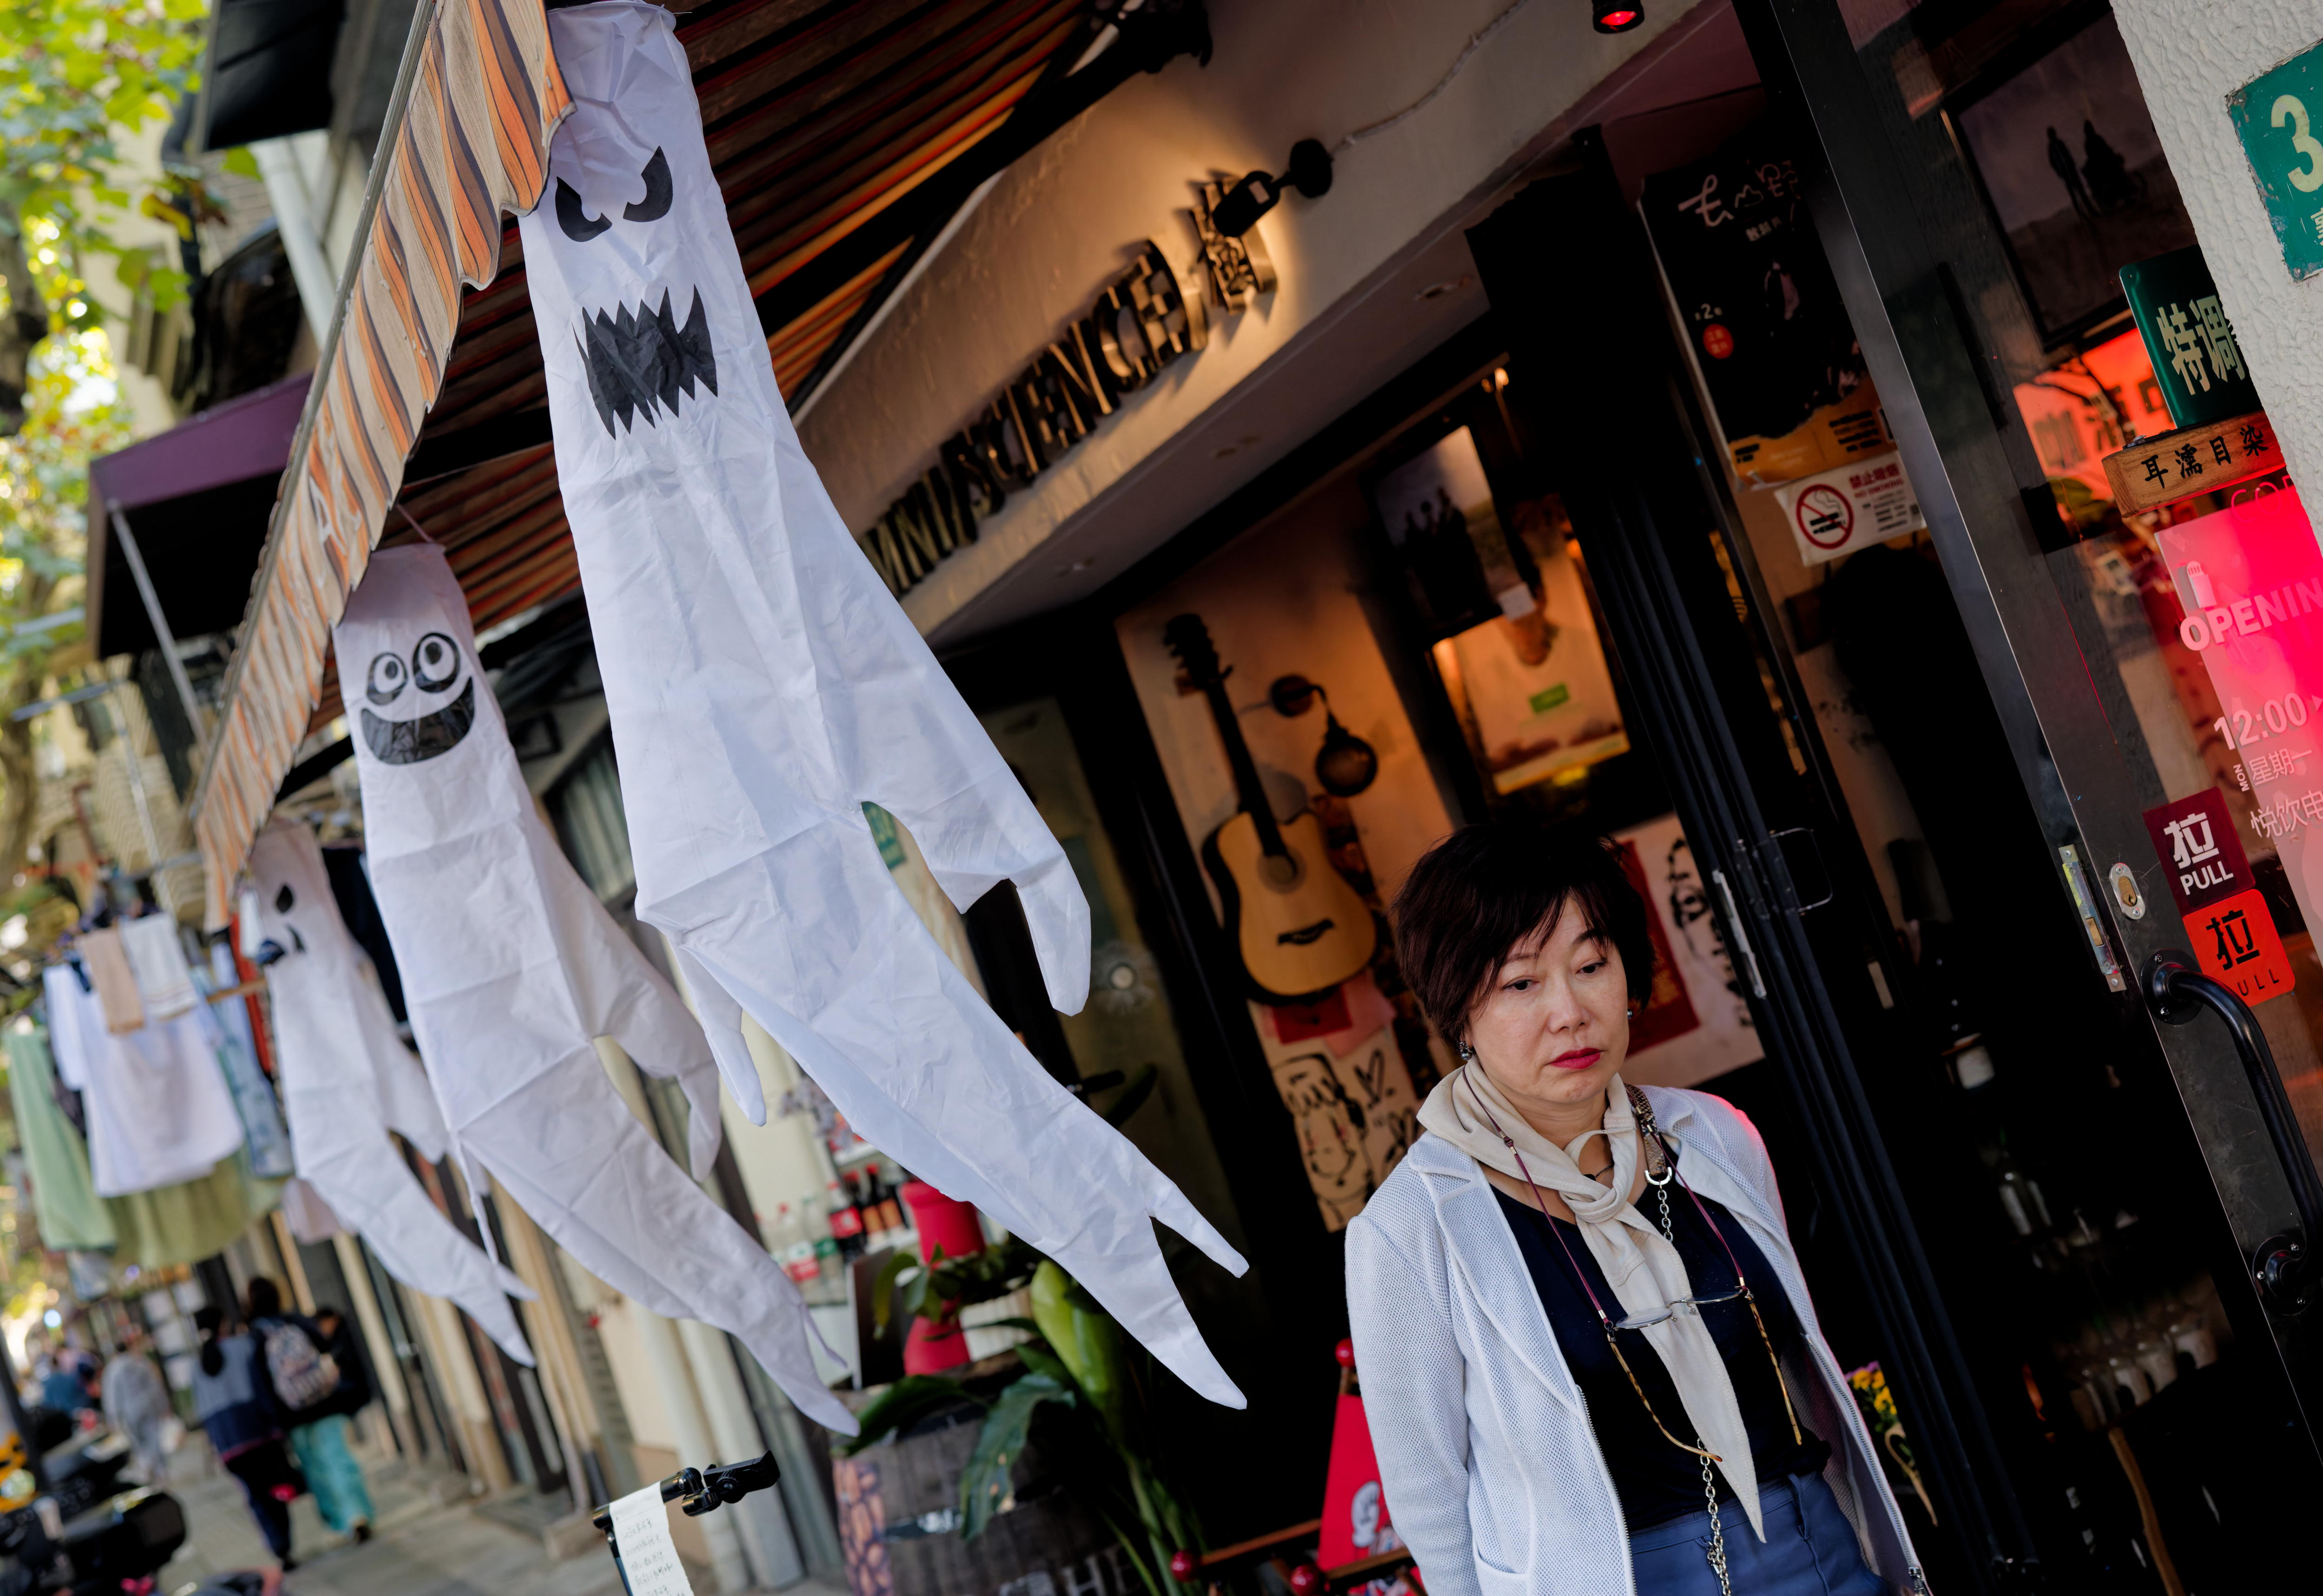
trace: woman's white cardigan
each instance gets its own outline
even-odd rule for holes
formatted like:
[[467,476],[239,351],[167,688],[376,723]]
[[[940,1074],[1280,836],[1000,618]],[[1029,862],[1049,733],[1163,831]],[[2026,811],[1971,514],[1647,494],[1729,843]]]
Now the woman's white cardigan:
[[[1635,1596],[1626,1526],[1586,1406],[1556,1340],[1509,1224],[1476,1161],[1435,1136],[1421,1137],[1348,1228],[1347,1280],[1357,1370],[1391,1521],[1417,1559],[1431,1596]],[[1851,1391],[1821,1334],[1784,1221],[1773,1170],[1755,1128],[1731,1105],[1703,1092],[1646,1087],[1659,1125],[1679,1147],[1681,1174],[1699,1195],[1720,1202],[1747,1230],[1780,1278],[1805,1335],[1784,1367],[1803,1422],[1833,1446],[1826,1479],[1861,1539],[1868,1563],[1895,1589],[1923,1591],[1916,1558]],[[1740,1509],[1729,1510],[1727,1534],[1751,1533]],[[1612,1423],[1648,1423],[1642,1408],[1610,1415]]]

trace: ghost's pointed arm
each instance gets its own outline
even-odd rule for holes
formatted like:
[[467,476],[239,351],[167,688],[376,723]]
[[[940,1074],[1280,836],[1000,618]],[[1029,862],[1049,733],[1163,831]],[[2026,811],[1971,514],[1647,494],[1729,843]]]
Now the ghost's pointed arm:
[[1015,882],[1052,1007],[1077,1014],[1088,997],[1090,952],[1088,906],[1065,854],[1007,763],[850,537],[785,419],[778,419],[776,466],[804,617],[813,628],[822,719],[831,751],[862,798],[880,803],[908,827],[938,884],[963,912],[1003,878]]
[[708,1179],[721,1137],[719,1070],[702,1028],[667,981],[618,924],[562,853],[545,826],[536,821],[526,828],[539,878],[548,894],[555,933],[583,1022],[592,1036],[611,1037],[642,1071],[657,1078],[677,1081],[688,1102],[689,1162],[696,1179]]
[[762,1080],[742,1029],[743,1009],[688,951],[671,943],[672,951],[693,1012],[699,1018],[721,1075],[739,1106],[753,1125],[765,1125],[767,1113]]

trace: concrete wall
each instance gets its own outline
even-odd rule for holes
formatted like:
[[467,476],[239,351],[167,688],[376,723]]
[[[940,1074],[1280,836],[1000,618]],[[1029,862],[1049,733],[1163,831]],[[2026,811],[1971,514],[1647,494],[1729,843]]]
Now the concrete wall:
[[[1479,205],[1592,113],[1593,105],[1676,40],[1733,25],[1724,5],[1652,6],[1646,25],[1623,36],[1595,35],[1580,5],[1451,0],[1419,7],[1380,0],[1222,0],[1210,8],[1217,49],[1207,69],[1184,60],[1132,81],[1012,168],[802,420],[802,437],[851,528],[861,531],[932,458],[937,445],[977,413],[1152,238],[1186,278],[1198,246],[1186,210],[1198,181],[1260,168],[1279,172],[1297,139],[1317,137],[1337,151],[1334,189],[1318,202],[1290,194],[1259,226],[1281,280],[1271,299],[1213,328],[1211,347],[1175,364],[987,524],[978,544],[952,556],[905,600],[922,630],[946,639],[1076,598],[1264,468],[1331,417],[1482,313],[1461,232]],[[1046,547],[1068,521],[1097,508],[1113,523],[1102,555]],[[1290,387],[1252,381],[1309,344],[1328,344],[1327,369]],[[1013,566],[1036,565],[1025,593],[962,613]],[[1154,470],[1168,445],[1200,430],[1206,445]],[[1349,137],[1426,99],[1403,121],[1349,145]],[[1446,76],[1476,36],[1488,32],[1455,76]]]
[[2181,192],[2295,481],[2323,471],[2323,365],[2314,358],[2323,348],[2323,277],[2292,281],[2225,102],[2227,95],[2287,58],[2323,40],[2323,10],[2300,0],[2116,0],[2115,12]]

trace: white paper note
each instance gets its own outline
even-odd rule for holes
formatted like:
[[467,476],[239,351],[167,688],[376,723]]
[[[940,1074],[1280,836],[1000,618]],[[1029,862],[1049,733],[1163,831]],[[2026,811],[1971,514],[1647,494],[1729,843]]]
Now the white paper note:
[[613,1534],[630,1596],[693,1596],[692,1589],[670,1533],[667,1509],[660,1498],[658,1482],[614,1500],[611,1508]]

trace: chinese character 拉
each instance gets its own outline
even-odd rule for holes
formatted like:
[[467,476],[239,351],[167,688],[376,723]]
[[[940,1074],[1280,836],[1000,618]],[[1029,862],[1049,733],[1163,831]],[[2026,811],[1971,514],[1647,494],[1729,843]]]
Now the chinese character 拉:
[[2220,967],[2229,968],[2258,957],[2260,951],[2254,933],[2244,911],[2236,909],[2212,917],[2205,926],[2216,938],[2216,960]]
[[2184,868],[2217,857],[2219,849],[2213,834],[2211,820],[2208,812],[2197,812],[2165,822],[2162,830],[2172,840],[2173,867]]

